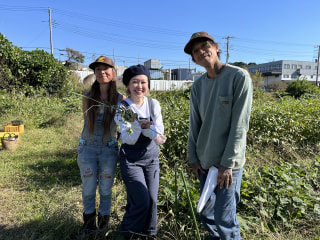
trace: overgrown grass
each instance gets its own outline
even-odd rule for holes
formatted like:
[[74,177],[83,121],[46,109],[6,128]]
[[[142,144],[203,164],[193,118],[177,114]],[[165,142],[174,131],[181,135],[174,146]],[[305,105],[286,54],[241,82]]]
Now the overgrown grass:
[[[21,135],[21,139],[17,152],[0,151],[0,239],[76,239],[82,223],[81,181],[76,160],[77,140],[81,133],[83,121],[81,110],[81,99],[75,94],[63,98],[37,97],[27,98],[18,94],[12,95],[2,94],[0,105],[0,127],[10,124],[11,120],[22,119],[25,125],[25,133]],[[242,198],[238,214],[243,239],[273,239],[312,240],[320,239],[318,205],[320,198],[319,147],[318,142],[319,130],[313,123],[313,119],[319,119],[319,103],[311,100],[274,99],[259,93],[259,99],[264,98],[264,104],[255,100],[247,156],[247,164],[245,168],[242,186]],[[161,171],[159,196],[158,239],[196,239],[196,229],[191,216],[190,208],[180,173],[184,174],[194,209],[199,198],[199,183],[191,173],[189,165],[185,160],[188,123],[188,94],[183,92],[160,93],[151,94],[161,102],[168,141],[161,149]],[[125,189],[118,169],[113,190],[113,200],[110,231],[116,231],[122,218],[126,201]],[[104,239],[106,231],[96,231],[89,239]],[[206,234],[199,220],[200,236],[205,239]],[[295,136],[303,136],[300,140]],[[274,136],[275,142],[269,136]]]

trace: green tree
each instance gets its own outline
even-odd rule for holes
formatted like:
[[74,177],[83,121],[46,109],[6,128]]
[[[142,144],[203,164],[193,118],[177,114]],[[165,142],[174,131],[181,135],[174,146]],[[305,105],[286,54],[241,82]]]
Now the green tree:
[[233,63],[229,63],[232,65],[237,66],[242,68],[247,69],[248,64],[247,64],[243,62],[235,62]]
[[83,55],[79,52],[70,48],[66,48],[67,58],[65,65],[67,68],[75,70],[78,69],[78,64],[83,63],[84,61],[84,55]]
[[43,50],[38,49],[31,51],[25,51],[20,48],[15,46],[9,41],[8,41],[4,35],[0,34],[0,89],[10,92],[14,89],[23,90],[27,94],[29,94],[35,90],[43,89],[50,94],[53,94],[59,92],[68,80],[68,73],[66,68],[56,59],[49,53]]

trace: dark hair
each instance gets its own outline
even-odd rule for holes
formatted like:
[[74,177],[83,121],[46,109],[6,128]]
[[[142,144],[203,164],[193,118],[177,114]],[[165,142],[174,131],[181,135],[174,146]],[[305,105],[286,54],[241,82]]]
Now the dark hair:
[[[207,39],[207,40],[200,39],[197,41],[193,43],[204,42],[206,42],[212,45],[213,46],[214,46],[218,44],[212,40]],[[217,55],[220,61],[220,57],[221,53],[220,48],[218,53],[217,51]],[[191,53],[192,61],[195,62],[192,50]]]
[[[94,125],[97,115],[99,111],[99,106],[93,106],[99,104],[95,101],[101,102],[100,95],[101,97],[100,89],[100,85],[98,81],[95,81],[92,86],[87,96],[89,97],[86,102],[84,109],[85,111],[89,109],[86,114],[88,121],[88,131],[91,136],[94,131]],[[108,83],[107,94],[107,98],[105,104],[109,106],[113,106],[117,105],[118,92],[117,89],[117,74],[116,69],[112,68],[113,70],[113,80]],[[102,141],[105,135],[110,132],[110,127],[112,122],[115,115],[115,110],[110,107],[105,107],[104,110],[103,123],[104,129],[102,137]]]
[[146,75],[148,78],[148,85],[150,89],[150,73],[147,67],[143,66],[145,65],[137,64],[139,65],[135,65],[131,66],[124,71],[123,75],[123,79],[122,81],[125,86],[129,86],[128,85],[131,79],[132,78],[137,75]]

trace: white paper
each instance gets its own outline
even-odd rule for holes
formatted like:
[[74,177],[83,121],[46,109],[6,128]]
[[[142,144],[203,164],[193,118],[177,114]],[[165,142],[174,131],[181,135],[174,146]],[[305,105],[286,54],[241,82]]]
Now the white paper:
[[217,185],[218,170],[216,167],[212,166],[209,170],[206,180],[199,202],[197,206],[197,212],[200,213],[210,197],[210,196],[214,190]]

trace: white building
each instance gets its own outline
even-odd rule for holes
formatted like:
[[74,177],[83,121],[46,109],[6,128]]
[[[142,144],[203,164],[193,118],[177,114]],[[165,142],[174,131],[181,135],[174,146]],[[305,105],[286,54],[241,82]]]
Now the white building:
[[[271,62],[255,65],[248,66],[248,70],[251,74],[255,74],[256,72],[261,73],[264,78],[264,86],[267,87],[271,84],[278,82],[288,82],[296,80],[299,78],[300,80],[304,79],[311,82],[315,84],[319,84],[320,78],[319,79],[318,63],[316,62],[303,61],[285,60]],[[316,78],[318,73],[318,79]]]

